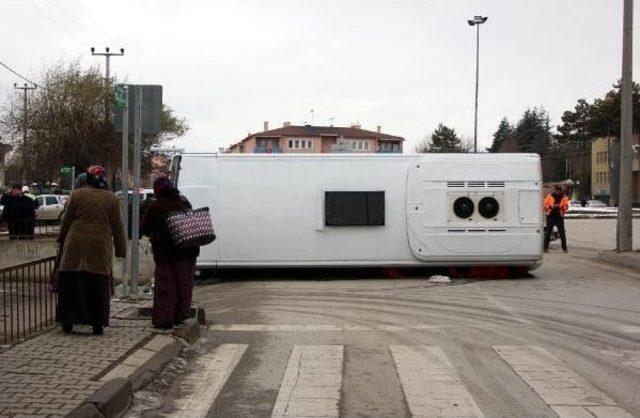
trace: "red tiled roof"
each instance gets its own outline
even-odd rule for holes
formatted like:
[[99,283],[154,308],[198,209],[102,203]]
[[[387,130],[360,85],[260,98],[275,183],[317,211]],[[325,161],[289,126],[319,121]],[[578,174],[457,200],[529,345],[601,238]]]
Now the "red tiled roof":
[[291,125],[250,135],[241,141],[231,146],[232,147],[241,143],[251,138],[269,138],[292,137],[321,137],[323,136],[338,137],[342,136],[348,139],[376,139],[384,141],[404,141],[404,138],[383,133],[376,132],[353,127],[313,126],[309,125],[301,126],[295,126]]

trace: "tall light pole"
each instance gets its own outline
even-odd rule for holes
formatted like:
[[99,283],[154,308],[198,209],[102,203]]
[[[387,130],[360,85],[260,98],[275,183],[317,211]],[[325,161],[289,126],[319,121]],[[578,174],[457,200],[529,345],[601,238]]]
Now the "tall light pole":
[[618,212],[617,225],[617,251],[632,251],[632,192],[633,188],[632,175],[632,167],[634,155],[633,149],[632,126],[633,115],[632,106],[632,64],[633,12],[633,0],[624,0],[623,27],[622,73],[621,92],[621,130],[619,151],[620,155],[618,168],[619,174]]
[[478,97],[479,75],[479,31],[480,25],[485,23],[489,17],[479,15],[467,21],[470,26],[476,26],[477,31],[476,35],[476,67],[475,100],[474,132],[474,153],[477,153],[477,137],[478,115]]

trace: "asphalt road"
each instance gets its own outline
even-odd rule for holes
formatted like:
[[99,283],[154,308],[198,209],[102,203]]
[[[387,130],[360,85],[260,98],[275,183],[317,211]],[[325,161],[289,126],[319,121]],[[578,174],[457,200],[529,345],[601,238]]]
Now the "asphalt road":
[[455,279],[451,284],[434,284],[421,279],[302,280],[244,280],[196,287],[196,299],[205,306],[212,324],[200,348],[200,354],[188,363],[187,369],[162,395],[162,404],[145,411],[143,415],[243,417],[296,416],[393,417],[430,416],[539,417],[640,417],[640,272],[600,263],[593,248],[609,248],[614,245],[606,220],[575,220],[567,223],[571,253],[563,254],[555,241],[542,267],[524,279],[468,281]]

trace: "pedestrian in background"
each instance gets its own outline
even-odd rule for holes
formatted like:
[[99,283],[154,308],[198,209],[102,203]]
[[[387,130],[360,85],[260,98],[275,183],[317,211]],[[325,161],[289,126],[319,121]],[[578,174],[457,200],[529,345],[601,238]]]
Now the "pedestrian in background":
[[196,259],[199,254],[199,248],[179,248],[174,245],[166,220],[167,216],[173,212],[191,209],[191,205],[185,197],[181,196],[179,192],[168,178],[163,176],[158,178],[154,183],[154,196],[155,200],[151,202],[141,225],[141,233],[150,237],[154,259],[156,265],[154,275],[155,279],[152,323],[157,328],[170,328],[191,316],[191,306]]
[[564,217],[569,207],[569,200],[560,186],[556,186],[553,192],[547,195],[544,200],[544,207],[547,215],[546,222],[546,228],[544,242],[544,248],[545,252],[548,251],[550,239],[554,226],[557,227],[560,236],[562,248],[564,252],[567,252],[566,232],[564,226]]
[[60,232],[59,241],[62,251],[59,272],[57,320],[62,323],[63,331],[67,333],[71,332],[74,324],[92,325],[94,335],[103,334],[103,327],[109,325],[110,305],[110,291],[109,278],[111,274],[113,248],[117,257],[126,257],[126,242],[124,234],[120,201],[113,193],[107,190],[107,183],[104,177],[105,171],[102,167],[92,166],[87,170],[86,177],[87,185],[74,191],[67,202]]
[[35,195],[31,193],[30,187],[26,185],[22,187],[22,192],[24,196],[30,199],[29,203],[25,200],[26,213],[27,219],[25,223],[25,232],[27,239],[34,239],[35,232],[36,214],[36,209],[40,206],[38,201]]
[[10,239],[14,240],[27,238],[29,235],[28,223],[31,212],[34,211],[34,204],[30,197],[24,196],[20,184],[14,184],[9,193],[2,196],[0,203],[3,207],[1,220],[6,223],[8,228]]

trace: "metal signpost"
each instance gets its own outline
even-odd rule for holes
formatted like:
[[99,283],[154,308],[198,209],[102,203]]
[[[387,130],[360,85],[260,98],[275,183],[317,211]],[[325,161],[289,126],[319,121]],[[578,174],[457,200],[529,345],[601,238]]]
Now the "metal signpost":
[[140,185],[141,181],[140,177],[141,149],[142,123],[142,86],[133,87],[135,100],[134,125],[133,181],[132,199],[131,244],[131,293],[135,295],[138,294],[139,268],[139,244],[140,200]]
[[[115,131],[123,133],[123,165],[122,169],[123,183],[122,191],[125,213],[128,213],[128,132],[132,129],[134,134],[133,147],[133,171],[131,215],[131,243],[129,277],[129,290],[132,295],[138,295],[139,267],[140,260],[139,247],[140,204],[142,134],[157,134],[161,131],[162,111],[162,86],[156,85],[122,85],[116,92],[116,105],[121,101],[123,111],[115,113]],[[129,223],[125,214],[125,226]]]
[[70,175],[71,180],[70,183],[70,188],[73,193],[75,186],[75,166],[71,166],[73,167],[62,167],[59,172],[63,175]]
[[[116,109],[122,109],[122,118],[123,122],[122,137],[122,155],[121,178],[121,184],[123,219],[125,237],[128,237],[128,211],[128,196],[129,172],[128,153],[129,135],[128,128],[129,124],[128,120],[129,114],[128,100],[129,92],[129,86],[125,85],[117,85],[115,91],[115,105]],[[129,263],[129,252],[127,252],[122,271],[122,281],[125,294],[129,294],[129,289],[130,285],[128,273]]]

